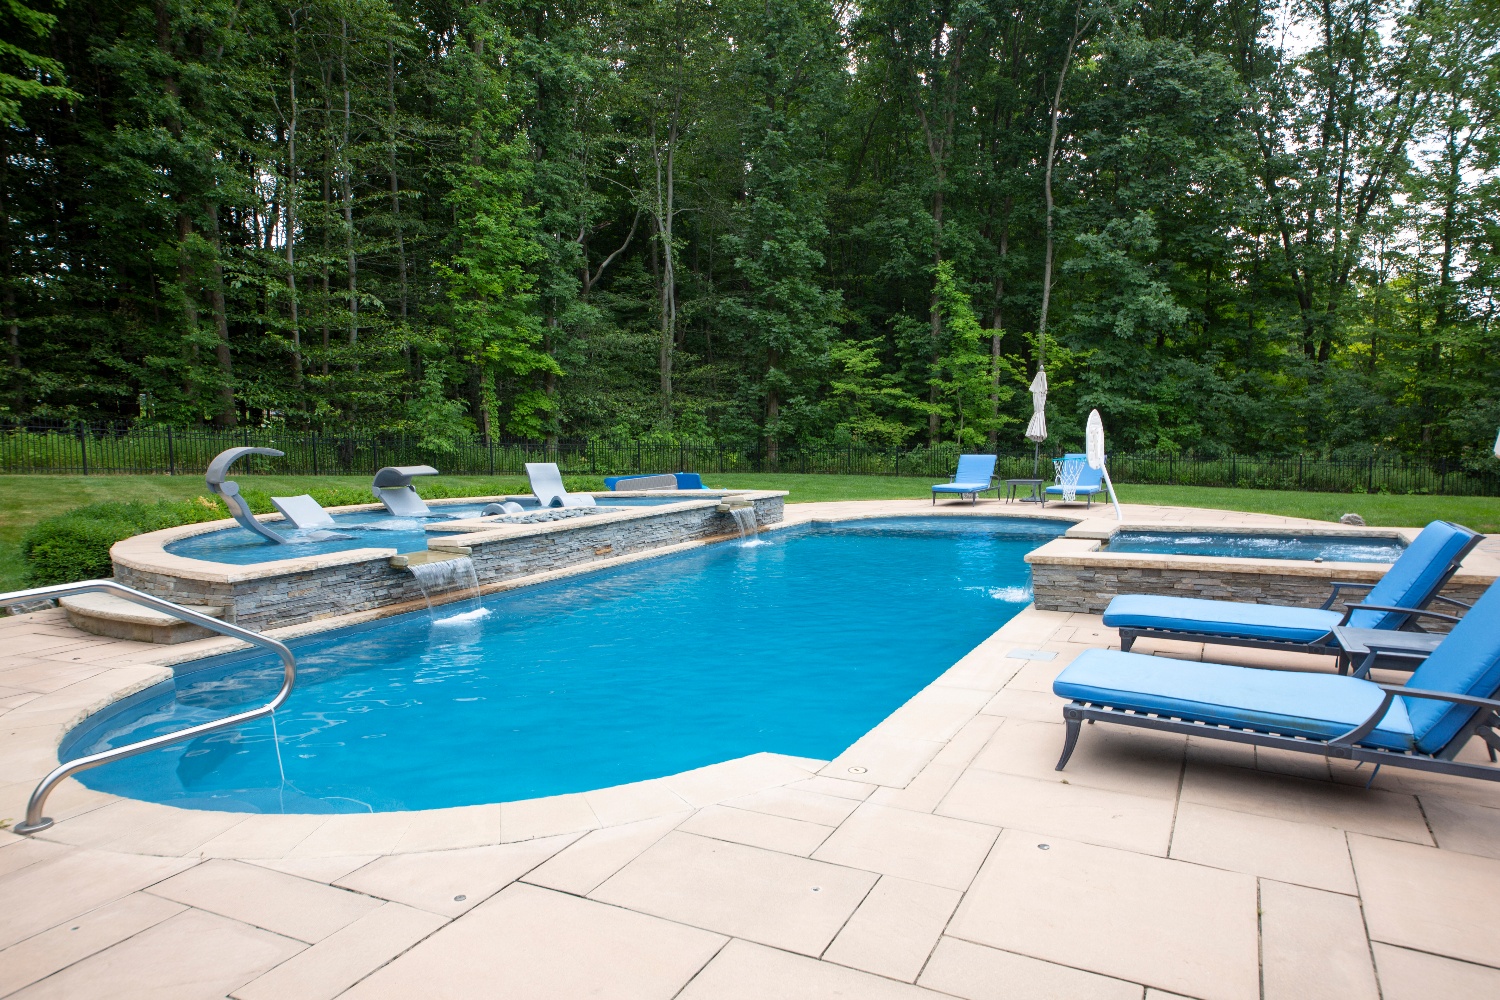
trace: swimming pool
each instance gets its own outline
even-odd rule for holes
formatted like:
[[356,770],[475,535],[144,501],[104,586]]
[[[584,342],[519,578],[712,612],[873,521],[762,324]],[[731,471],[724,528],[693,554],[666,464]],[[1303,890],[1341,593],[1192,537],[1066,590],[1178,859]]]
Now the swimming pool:
[[1252,558],[1391,563],[1400,557],[1406,546],[1401,540],[1389,537],[1331,536],[1197,532],[1159,532],[1123,530],[1112,535],[1106,547],[1109,552],[1122,552]]
[[[302,540],[311,533],[298,531],[285,521],[266,522],[268,527],[292,541],[287,545],[272,545],[238,525],[175,541],[165,545],[167,553],[184,557],[237,565],[244,565],[365,548],[393,548],[400,552],[424,550],[434,533],[426,529],[454,519],[478,517],[487,502],[431,505],[433,516],[426,518],[399,518],[382,509],[332,514],[338,531],[349,534],[350,538],[321,541]],[[715,499],[717,494],[707,494],[703,497],[597,497],[597,504],[603,507],[636,506],[654,506],[700,499]],[[535,497],[510,497],[530,510],[541,510]]]
[[[725,543],[555,584],[486,598],[483,618],[464,611],[434,622],[425,612],[295,641],[301,672],[296,689],[274,722],[258,722],[86,771],[78,776],[90,788],[186,807],[261,812],[358,812],[468,805],[580,791],[670,774],[764,750],[827,760],[836,755],[1020,610],[1031,599],[1025,553],[1062,533],[1066,523],[966,517],[858,521],[778,531],[758,545]],[[60,751],[68,758],[187,726],[265,701],[278,685],[280,668],[267,659],[245,655],[213,661],[121,703],[72,731]]]

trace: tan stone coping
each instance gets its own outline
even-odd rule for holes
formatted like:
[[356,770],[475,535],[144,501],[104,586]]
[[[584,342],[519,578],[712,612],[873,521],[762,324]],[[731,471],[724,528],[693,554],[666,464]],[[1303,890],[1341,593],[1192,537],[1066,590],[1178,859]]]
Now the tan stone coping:
[[[238,527],[233,519],[225,519],[169,528],[134,536],[116,543],[109,552],[114,563],[129,569],[209,583],[230,584],[302,573],[365,562],[388,560],[399,553],[396,548],[368,547],[240,565],[180,556],[166,551],[166,546],[181,539]],[[497,525],[476,519],[457,520],[427,527],[430,548],[468,547],[499,539],[552,533],[581,526],[579,517],[537,523]],[[717,505],[726,494],[753,500],[786,495],[785,491],[723,491],[678,491],[598,493],[594,496],[683,496],[682,502],[639,507],[603,508],[603,515],[590,515],[588,521],[603,516],[615,521],[627,521],[670,511]],[[495,495],[430,501],[431,507],[488,502],[503,502],[514,495]],[[373,503],[328,508],[330,513],[358,512],[383,509],[381,504]],[[281,513],[257,515],[257,520],[269,522],[283,520]]]
[[[648,781],[546,798],[430,810],[336,815],[226,813],[184,809],[96,792],[69,778],[53,794],[46,813],[58,822],[35,839],[129,853],[177,857],[308,858],[422,852],[575,833],[680,813],[762,790],[795,784],[816,775],[896,789],[908,786],[1022,665],[1020,660],[994,660],[1019,643],[1036,646],[1077,616],[1028,607],[830,762],[762,753]],[[220,637],[165,647],[103,639],[79,631],[76,648],[69,639],[49,661],[87,661],[94,674],[34,699],[6,714],[0,749],[0,772],[10,776],[0,801],[0,816],[22,816],[28,791],[56,763],[59,742],[77,723],[120,700],[173,677],[173,665],[244,648],[246,644]],[[793,505],[777,528],[810,523],[911,515],[1078,519],[1064,508],[1018,510],[1008,504],[932,507],[925,501],[857,501]],[[485,594],[538,584],[701,547],[736,535],[727,535],[597,561],[487,586]],[[1266,526],[1307,526],[1319,523],[1230,512],[1137,507],[1131,523],[1161,524],[1195,515],[1196,523],[1219,526],[1225,518]],[[415,607],[389,607],[269,631],[265,634],[285,640],[376,620]],[[1233,561],[1252,571],[1266,571],[1268,560],[1205,560],[1192,557],[1151,557],[1222,565]],[[1376,564],[1301,564],[1326,575],[1330,566],[1379,573]],[[1097,539],[1059,538],[1042,547],[1098,547]],[[29,615],[0,620],[0,636],[36,617]],[[1277,561],[1274,572],[1287,573],[1289,561]]]

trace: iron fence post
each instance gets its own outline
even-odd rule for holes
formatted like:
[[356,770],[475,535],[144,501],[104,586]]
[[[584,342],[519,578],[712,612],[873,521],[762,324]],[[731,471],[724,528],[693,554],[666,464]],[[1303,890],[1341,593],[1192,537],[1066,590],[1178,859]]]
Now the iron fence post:
[[173,428],[169,425],[166,430],[169,465],[168,475],[175,475],[175,457],[173,433]]
[[86,429],[81,426],[78,430],[78,436],[80,448],[82,475],[89,475],[86,436]]

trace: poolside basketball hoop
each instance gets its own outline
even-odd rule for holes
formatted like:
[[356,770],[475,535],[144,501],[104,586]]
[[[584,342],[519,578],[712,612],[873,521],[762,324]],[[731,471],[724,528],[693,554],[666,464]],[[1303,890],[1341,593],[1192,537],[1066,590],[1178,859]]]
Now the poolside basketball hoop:
[[1068,503],[1075,503],[1077,486],[1082,474],[1084,463],[1075,459],[1054,459],[1055,477],[1062,491],[1064,501]]
[[[1098,410],[1094,408],[1088,418],[1086,428],[1086,455],[1088,464],[1091,468],[1100,469],[1118,520],[1123,521],[1123,517],[1106,467],[1105,440],[1103,425]],[[1078,474],[1074,473],[1074,484],[1076,484]],[[1065,496],[1067,488],[1065,484]]]

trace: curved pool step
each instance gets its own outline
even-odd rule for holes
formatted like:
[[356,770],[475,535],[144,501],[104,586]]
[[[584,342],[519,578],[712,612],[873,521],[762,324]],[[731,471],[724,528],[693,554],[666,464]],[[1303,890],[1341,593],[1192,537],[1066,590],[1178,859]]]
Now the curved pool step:
[[[205,628],[109,594],[91,593],[63,597],[59,601],[70,623],[81,630],[105,637],[160,644],[175,644],[209,637],[215,634]],[[219,606],[182,605],[190,610],[217,619],[232,621],[232,617],[226,617],[226,608]]]

